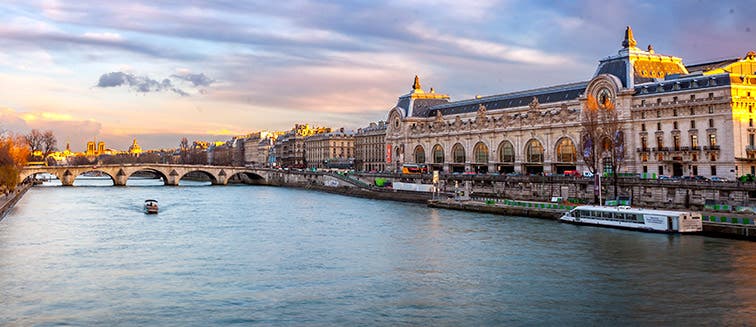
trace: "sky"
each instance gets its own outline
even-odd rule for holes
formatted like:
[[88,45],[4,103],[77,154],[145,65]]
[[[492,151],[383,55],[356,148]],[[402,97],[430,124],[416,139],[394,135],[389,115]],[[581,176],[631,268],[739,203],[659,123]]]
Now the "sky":
[[183,136],[191,140],[222,140],[260,130],[288,130],[296,123],[355,129],[385,118],[400,96],[409,92],[415,75],[419,75],[424,89],[432,88],[457,100],[587,80],[593,76],[599,59],[618,53],[626,25],[632,27],[640,48],[652,43],[656,52],[681,57],[686,64],[744,56],[747,51],[756,49],[756,7],[750,1],[557,1],[459,0],[315,1],[303,0],[269,1],[216,0],[89,1],[26,0],[0,2],[0,120],[0,130],[27,134],[32,128],[54,131],[62,148],[69,141],[73,151],[83,151],[87,140],[105,141],[109,148],[126,149],[134,137],[145,149],[176,148]]

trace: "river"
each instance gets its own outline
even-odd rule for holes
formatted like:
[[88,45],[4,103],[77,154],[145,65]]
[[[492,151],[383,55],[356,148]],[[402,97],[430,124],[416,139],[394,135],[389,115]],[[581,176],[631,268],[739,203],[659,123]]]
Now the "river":
[[[423,325],[427,326],[554,325],[756,325],[756,243],[691,235],[666,235],[562,224],[553,221],[434,209],[422,205],[364,199],[296,189],[258,186],[206,186],[188,181],[177,187],[157,186],[154,180],[129,181],[128,187],[100,187],[110,180],[78,180],[75,187],[33,187],[0,224],[0,326],[104,325],[118,326],[298,325]],[[144,215],[141,203],[149,197],[161,201],[159,215]]]

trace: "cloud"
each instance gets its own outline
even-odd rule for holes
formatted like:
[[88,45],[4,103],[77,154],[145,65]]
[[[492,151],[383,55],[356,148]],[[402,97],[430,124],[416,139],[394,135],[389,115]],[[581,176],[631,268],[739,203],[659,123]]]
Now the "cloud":
[[205,88],[216,81],[208,77],[203,73],[196,74],[188,73],[178,74],[171,75],[171,77],[182,80],[190,82],[196,87],[199,86],[205,86]]
[[161,81],[156,80],[146,76],[137,76],[131,73],[119,72],[112,72],[101,75],[96,87],[104,88],[126,86],[137,92],[142,93],[169,91],[176,93],[182,96],[188,96],[190,94],[174,86],[170,79],[164,79]]

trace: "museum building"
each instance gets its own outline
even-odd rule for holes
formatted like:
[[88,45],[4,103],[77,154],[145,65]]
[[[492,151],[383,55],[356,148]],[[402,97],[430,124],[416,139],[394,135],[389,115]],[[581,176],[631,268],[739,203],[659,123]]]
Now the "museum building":
[[[744,174],[756,174],[756,156],[754,114],[756,90],[756,55],[752,50],[743,57],[685,66],[681,58],[656,53],[650,45],[644,50],[638,48],[629,26],[618,54],[600,60],[594,77],[587,81],[450,102],[449,95],[423,91],[417,76],[410,93],[402,96],[388,114],[386,137],[386,156],[390,168],[395,170],[405,163],[424,163],[436,170],[451,172],[546,174],[561,174],[567,171],[589,171],[583,156],[586,151],[583,111],[589,98],[598,99],[598,103],[612,103],[615,110],[622,142],[620,173],[640,173],[677,176],[693,175],[716,176],[731,179]],[[597,167],[608,167],[610,151],[602,149],[597,156]]]

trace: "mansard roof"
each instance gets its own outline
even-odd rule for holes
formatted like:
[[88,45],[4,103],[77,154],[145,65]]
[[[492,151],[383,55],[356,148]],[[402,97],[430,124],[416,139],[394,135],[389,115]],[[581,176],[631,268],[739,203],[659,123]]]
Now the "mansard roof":
[[530,90],[508,93],[446,103],[434,106],[429,108],[423,112],[423,117],[430,117],[435,115],[438,110],[444,115],[467,113],[472,112],[476,112],[481,104],[485,106],[487,111],[496,110],[526,106],[532,102],[535,96],[540,104],[574,100],[583,94],[588,84],[588,81],[561,85]]
[[726,85],[731,85],[731,80],[729,74],[704,75],[700,73],[699,73],[680,76],[671,76],[664,80],[654,81],[635,85],[635,95],[639,95],[656,94],[668,92],[682,91],[696,89],[703,89]]
[[740,60],[741,59],[737,57],[733,57],[735,58],[730,58],[721,60],[699,63],[685,66],[691,74],[698,72],[705,72],[722,67],[727,66]]

